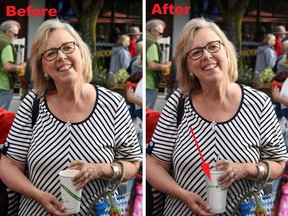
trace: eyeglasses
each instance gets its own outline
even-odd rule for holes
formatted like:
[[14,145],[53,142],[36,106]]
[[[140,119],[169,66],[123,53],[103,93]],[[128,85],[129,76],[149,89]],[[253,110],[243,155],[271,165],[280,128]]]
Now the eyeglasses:
[[221,46],[220,47],[221,43],[223,45],[220,41],[221,40],[216,40],[218,41],[214,41],[210,42],[204,46],[202,47],[198,47],[193,49],[188,52],[186,57],[186,59],[188,55],[191,60],[197,60],[201,58],[203,55],[203,50],[205,49],[210,53],[215,53],[219,51]]
[[15,33],[10,30],[9,29],[10,33],[12,33],[14,37],[18,37],[18,34]]
[[53,48],[49,49],[44,52],[43,52],[41,56],[42,56],[48,61],[53,61],[58,55],[58,51],[60,50],[65,54],[71,54],[75,49],[75,45],[79,47],[76,43],[77,42],[68,42],[61,45],[61,46],[57,48]]
[[162,33],[156,29],[152,29],[155,31],[159,34],[160,37],[164,36],[163,35],[163,33]]

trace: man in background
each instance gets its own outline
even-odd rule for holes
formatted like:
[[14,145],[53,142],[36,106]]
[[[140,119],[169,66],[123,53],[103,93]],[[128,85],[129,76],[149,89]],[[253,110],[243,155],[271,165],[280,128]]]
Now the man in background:
[[135,26],[133,26],[129,28],[129,32],[127,34],[130,38],[130,43],[128,47],[128,48],[129,51],[132,59],[134,57],[138,55],[137,54],[136,44],[139,39],[140,39],[140,35],[142,34],[140,31],[139,27]]
[[277,55],[277,57],[281,56],[283,54],[282,47],[282,43],[285,38],[287,33],[285,27],[286,26],[280,25],[275,27],[275,32],[272,33],[276,36],[276,42],[274,46],[274,49]]
[[0,28],[0,56],[1,54],[0,61],[0,107],[4,108],[4,109],[8,110],[12,97],[13,92],[12,91],[14,87],[15,83],[17,79],[17,75],[16,71],[26,68],[26,61],[19,64],[15,64],[16,54],[12,42],[14,40],[17,38],[19,31],[21,27],[17,21],[12,20],[8,20],[1,23]]
[[162,77],[162,71],[171,66],[171,62],[161,63],[161,51],[159,46],[157,42],[162,36],[166,25],[165,25],[164,21],[157,19],[152,19],[146,23],[146,27],[147,31],[146,36],[146,107],[153,110],[157,97],[158,92],[158,88]]

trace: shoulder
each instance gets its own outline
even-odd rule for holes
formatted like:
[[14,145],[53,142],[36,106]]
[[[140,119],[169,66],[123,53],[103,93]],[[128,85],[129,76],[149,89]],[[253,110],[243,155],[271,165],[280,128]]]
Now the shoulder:
[[252,102],[252,101],[258,104],[264,104],[271,100],[269,96],[265,93],[264,92],[253,88],[249,86],[241,85],[243,89],[244,95],[244,99],[248,100]]
[[166,104],[165,105],[168,109],[172,111],[173,109],[174,111],[178,109],[179,103],[183,102],[184,104],[185,102],[186,101],[190,99],[188,97],[184,97],[181,91],[181,89],[178,89],[174,91],[168,99]]
[[155,50],[156,49],[157,51],[158,47],[157,43],[153,43],[152,45],[151,43],[151,46],[147,48],[147,51],[151,50]]
[[118,93],[101,86],[95,86],[98,96],[98,97],[101,102],[105,102],[106,101],[107,103],[120,104],[118,103],[124,100],[124,98]]

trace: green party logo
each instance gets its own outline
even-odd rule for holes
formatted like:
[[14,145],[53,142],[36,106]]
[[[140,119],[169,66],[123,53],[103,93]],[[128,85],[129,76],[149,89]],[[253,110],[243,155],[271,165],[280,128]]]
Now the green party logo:
[[208,185],[208,188],[214,188],[219,189],[220,187],[220,189],[222,188],[218,185]]
[[62,184],[59,185],[71,196],[78,201],[81,202],[81,198],[76,195],[66,187]]

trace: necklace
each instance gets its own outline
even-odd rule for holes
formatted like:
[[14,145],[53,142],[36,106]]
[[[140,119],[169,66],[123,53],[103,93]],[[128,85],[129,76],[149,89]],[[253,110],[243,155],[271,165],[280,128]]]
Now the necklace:
[[[212,115],[212,114],[208,108],[208,110],[210,117],[212,120],[212,129],[214,130],[217,124],[215,120],[215,119],[221,111],[224,105],[225,99],[224,97],[224,99],[221,103],[218,109],[218,110],[215,115]],[[228,96],[229,99],[230,94],[231,84],[229,84],[229,88],[228,86],[225,97]],[[206,107],[208,107],[208,105],[203,93],[202,91],[203,100],[205,104]]]
[[[61,109],[62,112],[67,120],[67,123],[65,125],[68,131],[69,130],[70,132],[70,128],[71,124],[70,119],[64,111],[63,108],[59,95],[57,94],[58,101],[60,105]],[[73,114],[76,111],[79,106],[80,100],[82,98],[84,98],[85,84],[84,85],[80,95],[79,99],[76,104],[72,112]]]

